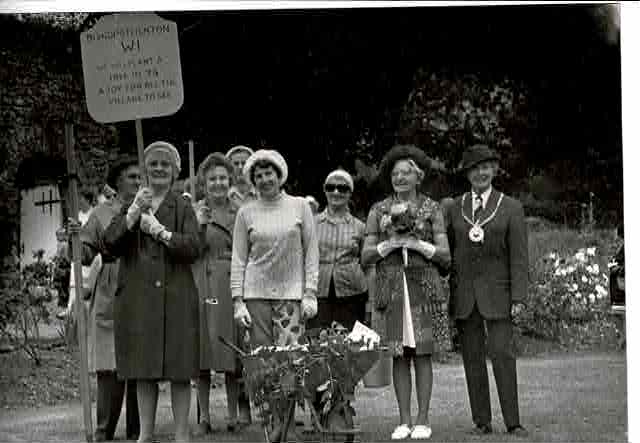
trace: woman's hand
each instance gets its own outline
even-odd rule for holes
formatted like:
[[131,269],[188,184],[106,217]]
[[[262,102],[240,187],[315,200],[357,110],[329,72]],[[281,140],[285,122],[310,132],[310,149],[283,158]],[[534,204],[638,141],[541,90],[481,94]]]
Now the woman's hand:
[[152,201],[152,191],[147,187],[142,187],[137,192],[133,202],[132,201],[132,206],[136,206],[141,212],[145,212],[151,207]]
[[66,230],[67,238],[76,234],[79,234],[81,230],[82,226],[80,222],[76,219],[71,217],[69,217],[67,221],[67,222]]
[[409,237],[402,240],[403,246],[409,249],[411,249],[421,254],[427,258],[427,259],[431,259],[434,255],[436,251],[436,247],[432,243],[414,238],[415,237]]
[[144,188],[139,189],[133,201],[127,210],[126,219],[127,228],[131,229],[138,220],[143,212],[147,212],[151,207],[151,203],[152,193],[150,189],[146,187],[142,187]]
[[205,204],[199,204],[195,205],[195,211],[198,224],[203,225],[207,224],[209,221],[211,217],[211,209]]
[[395,237],[389,239],[381,242],[376,246],[377,251],[383,258],[390,254],[394,250],[398,248],[403,246],[403,241]]
[[149,213],[141,214],[140,223],[140,227],[141,231],[150,235],[155,239],[159,239],[160,233],[166,230],[165,226],[160,223],[154,215]]
[[252,323],[251,316],[243,300],[237,298],[234,302],[234,319],[239,326],[246,328],[250,328]]
[[301,305],[300,307],[302,320],[304,321],[311,318],[316,317],[318,308],[317,299],[314,293],[310,290],[306,290],[301,301]]

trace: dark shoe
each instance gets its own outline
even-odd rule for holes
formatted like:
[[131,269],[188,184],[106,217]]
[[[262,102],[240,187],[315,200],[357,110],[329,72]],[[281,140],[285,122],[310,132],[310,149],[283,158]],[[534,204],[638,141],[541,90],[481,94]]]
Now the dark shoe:
[[482,424],[480,425],[476,425],[476,427],[472,429],[471,433],[475,435],[480,435],[491,434],[493,431],[491,425],[492,424]]
[[104,442],[108,441],[106,434],[104,431],[95,431],[94,436],[93,438],[94,442]]
[[523,438],[525,438],[529,436],[529,434],[527,430],[523,427],[521,425],[517,425],[517,426],[510,427],[507,429],[507,433],[516,437]]

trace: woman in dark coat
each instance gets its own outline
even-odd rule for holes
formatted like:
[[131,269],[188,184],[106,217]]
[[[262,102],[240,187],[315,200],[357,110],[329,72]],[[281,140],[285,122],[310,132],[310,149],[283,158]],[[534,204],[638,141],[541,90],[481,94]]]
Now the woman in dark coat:
[[149,186],[139,190],[133,202],[123,205],[123,209],[105,231],[104,241],[106,250],[114,257],[121,257],[114,313],[115,328],[116,363],[120,377],[136,380],[141,424],[139,442],[152,441],[158,395],[158,381],[171,380],[172,409],[176,426],[175,441],[189,441],[188,419],[190,402],[190,379],[197,377],[199,368],[199,320],[198,297],[191,266],[199,256],[201,243],[195,214],[189,202],[169,190],[180,170],[180,157],[174,146],[164,142],[156,142],[145,148],[144,163]]
[[209,409],[209,399],[211,380],[211,371],[224,372],[229,420],[227,427],[233,431],[238,423],[238,411],[243,424],[249,424],[250,412],[248,398],[240,394],[239,375],[239,362],[236,354],[216,338],[212,341],[209,335],[209,326],[213,326],[216,334],[241,347],[242,343],[239,328],[234,321],[230,285],[230,276],[233,229],[237,212],[237,207],[228,196],[230,187],[233,183],[234,167],[222,153],[214,152],[205,158],[198,170],[198,182],[203,185],[205,198],[195,204],[196,216],[205,240],[203,255],[193,266],[193,272],[200,299],[200,375],[197,381],[198,400],[202,416],[199,427],[199,434],[206,434],[212,431]]

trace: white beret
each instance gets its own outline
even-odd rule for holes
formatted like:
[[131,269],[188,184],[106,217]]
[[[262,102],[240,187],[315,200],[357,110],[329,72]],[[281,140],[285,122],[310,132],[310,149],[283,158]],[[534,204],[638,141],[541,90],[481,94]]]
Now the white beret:
[[288,177],[288,167],[285,160],[280,153],[275,150],[268,150],[262,149],[253,153],[247,160],[243,169],[243,174],[248,181],[248,182],[253,184],[251,177],[251,172],[255,163],[259,161],[265,161],[274,165],[280,172],[280,186],[283,186]]
[[251,155],[255,152],[250,148],[246,146],[242,145],[237,145],[228,150],[225,156],[228,159],[234,154],[238,152],[245,152]]
[[171,144],[167,142],[162,141],[158,141],[151,144],[145,148],[144,153],[144,157],[146,161],[148,154],[154,151],[160,151],[168,153],[172,158],[174,160],[174,164],[179,174],[181,170],[181,159],[179,154],[176,148]]

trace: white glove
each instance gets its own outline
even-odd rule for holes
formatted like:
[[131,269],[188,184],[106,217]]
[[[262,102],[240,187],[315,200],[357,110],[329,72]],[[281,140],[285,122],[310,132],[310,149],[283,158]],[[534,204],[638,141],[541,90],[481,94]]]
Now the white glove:
[[300,308],[302,320],[306,320],[314,317],[317,315],[318,307],[317,300],[316,296],[309,292],[305,291],[305,294],[302,299]]
[[251,316],[247,308],[245,303],[241,300],[235,300],[234,303],[234,321],[242,327],[246,328],[250,328],[252,323]]
[[204,203],[202,204],[197,204],[193,206],[195,211],[198,224],[202,225],[206,224],[210,221],[211,217],[211,209]]
[[376,247],[378,254],[384,258],[388,255],[395,249],[398,247],[396,243],[390,240],[387,240],[380,242]]
[[151,207],[152,191],[148,188],[144,187],[139,189],[132,203],[129,207],[127,213],[126,220],[128,228],[131,228],[135,223],[143,212],[145,212]]
[[160,234],[161,233],[166,230],[165,226],[161,224],[153,214],[146,213],[141,215],[140,222],[140,227],[141,231],[146,233],[152,236],[153,238],[158,239]]
[[426,241],[419,240],[419,244],[421,249],[423,253],[427,259],[431,259],[434,255],[436,251],[436,247],[433,244]]

